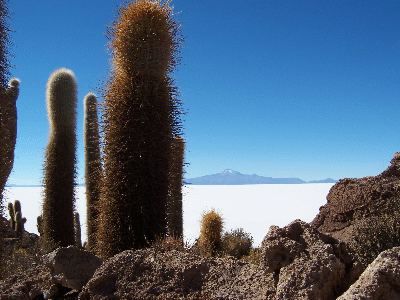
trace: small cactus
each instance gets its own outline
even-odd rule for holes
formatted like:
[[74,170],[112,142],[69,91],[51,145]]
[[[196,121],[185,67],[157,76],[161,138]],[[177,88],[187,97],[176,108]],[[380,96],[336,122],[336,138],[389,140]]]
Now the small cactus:
[[42,215],[39,215],[37,218],[37,228],[39,235],[42,235],[43,233],[43,219]]
[[10,203],[12,202],[8,203],[8,209],[10,217],[10,226],[14,231],[15,229],[15,220],[14,207],[12,203]]
[[208,257],[216,255],[217,251],[221,249],[222,243],[222,233],[224,221],[221,215],[213,209],[208,212],[203,214],[201,222],[201,227],[199,241],[200,255]]
[[15,200],[13,205],[12,203],[8,203],[8,208],[10,216],[10,227],[14,230],[15,230],[17,234],[17,238],[22,238],[22,234],[24,231],[24,225],[26,222],[26,218],[23,218],[22,215],[21,209],[21,205],[19,200]]
[[22,238],[22,235],[24,231],[24,225],[26,222],[26,217],[22,218],[21,213],[22,212],[18,211],[15,216],[15,221],[16,223],[15,230],[17,234],[17,238]]

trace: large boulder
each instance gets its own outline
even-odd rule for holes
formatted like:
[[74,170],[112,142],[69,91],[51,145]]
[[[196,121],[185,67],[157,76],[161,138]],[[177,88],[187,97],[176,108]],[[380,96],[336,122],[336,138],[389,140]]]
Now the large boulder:
[[64,287],[77,290],[81,290],[84,285],[91,279],[97,268],[101,267],[102,260],[88,251],[81,250],[74,246],[67,247],[61,247],[42,257],[43,264],[50,269],[54,282],[59,284]]
[[79,295],[79,299],[122,299],[128,295],[133,299],[272,299],[275,291],[272,276],[266,274],[257,266],[242,262],[232,258],[205,258],[185,252],[173,250],[165,252],[151,249],[132,251],[125,251],[105,261]]
[[388,299],[395,300],[400,299],[400,247],[396,247],[382,252],[368,268],[364,271],[360,277],[342,296],[337,299],[341,300],[365,299],[374,300]]
[[322,233],[307,223],[300,220],[295,220],[287,226],[283,228],[272,226],[261,244],[262,251],[261,266],[268,273],[273,275],[276,289],[275,294],[275,299],[335,299],[339,296],[356,280],[363,270],[361,265],[347,249],[346,244]]

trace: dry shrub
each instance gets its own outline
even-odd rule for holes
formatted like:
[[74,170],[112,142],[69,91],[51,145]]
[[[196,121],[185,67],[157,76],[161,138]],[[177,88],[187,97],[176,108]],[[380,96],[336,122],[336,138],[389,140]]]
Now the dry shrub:
[[222,250],[227,254],[234,257],[241,259],[244,255],[248,255],[253,243],[253,239],[251,235],[243,230],[243,228],[239,228],[225,233],[222,238]]
[[261,260],[262,252],[260,248],[251,248],[249,251],[248,255],[243,256],[241,259],[242,260],[249,263],[256,265],[260,265]]
[[203,213],[201,221],[201,228],[200,232],[199,243],[200,255],[207,257],[215,256],[220,249],[221,251],[222,241],[222,233],[224,221],[221,215],[213,209],[211,211]]
[[383,251],[390,249],[394,247],[400,246],[400,213],[396,210],[391,214],[386,213],[378,216],[372,216],[362,220],[354,225],[353,233],[354,241],[350,245],[350,247],[354,253],[365,266],[366,266],[373,262],[378,255]]

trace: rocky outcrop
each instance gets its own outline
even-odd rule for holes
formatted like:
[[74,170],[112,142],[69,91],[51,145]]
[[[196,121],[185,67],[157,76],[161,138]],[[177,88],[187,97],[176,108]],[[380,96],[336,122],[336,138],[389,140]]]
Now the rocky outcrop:
[[400,154],[396,153],[394,157],[391,161],[391,165],[383,172],[377,176],[373,177],[367,177],[356,179],[350,179],[346,178],[341,180],[331,188],[327,197],[327,204],[321,207],[319,213],[310,224],[323,233],[330,233],[335,237],[349,243],[353,241],[355,235],[353,231],[354,226],[361,220],[386,213],[390,215],[399,208],[398,200],[400,197]]
[[59,284],[64,287],[77,290],[81,290],[84,285],[91,279],[97,268],[101,267],[102,260],[91,253],[87,251],[81,250],[74,246],[70,246],[65,248],[59,248],[52,252],[42,257],[43,264],[50,269],[52,278],[54,282]]
[[89,280],[102,262],[99,258],[88,252],[72,246],[65,248],[60,248],[42,257],[42,263],[8,278],[4,281],[0,281],[0,299],[14,300],[31,299],[50,299],[63,296],[69,293],[77,293]]
[[272,276],[266,274],[259,268],[253,265],[239,261],[233,258],[204,258],[185,252],[173,250],[165,252],[148,249],[135,251],[125,251],[104,262],[81,292],[78,299],[122,299],[128,295],[136,299],[273,299],[274,289]]
[[348,251],[345,244],[327,235],[321,233],[307,223],[300,220],[295,220],[287,226],[283,228],[272,226],[262,243],[262,253],[261,266],[268,273],[273,274],[276,289],[275,294],[275,299],[335,299],[340,295],[356,280],[363,270],[362,266]]
[[386,299],[396,300],[400,299],[400,247],[396,247],[389,250],[382,252],[368,268],[364,271],[360,277],[342,296],[338,298],[339,300],[362,299],[377,300]]

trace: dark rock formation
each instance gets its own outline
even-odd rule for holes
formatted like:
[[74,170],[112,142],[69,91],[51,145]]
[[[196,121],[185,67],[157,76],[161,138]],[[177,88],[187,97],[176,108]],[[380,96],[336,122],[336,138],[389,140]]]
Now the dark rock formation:
[[396,247],[389,250],[382,252],[368,268],[364,271],[360,277],[338,300],[361,299],[377,300],[386,299],[396,300],[400,299],[400,247]]
[[400,188],[400,154],[396,153],[394,157],[391,161],[391,165],[384,172],[374,177],[367,177],[356,179],[342,179],[332,187],[327,197],[327,204],[321,207],[319,213],[310,224],[323,233],[330,233],[335,237],[351,244],[354,239],[353,227],[360,221],[375,216],[379,216],[386,213],[390,215],[399,208]]
[[272,226],[262,243],[262,254],[261,265],[267,273],[273,274],[276,288],[275,295],[275,299],[335,299],[340,295],[356,280],[363,270],[362,266],[348,251],[345,244],[327,235],[321,233],[307,223],[300,220],[295,220],[287,226],[283,228]]

